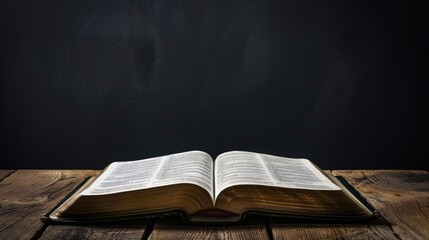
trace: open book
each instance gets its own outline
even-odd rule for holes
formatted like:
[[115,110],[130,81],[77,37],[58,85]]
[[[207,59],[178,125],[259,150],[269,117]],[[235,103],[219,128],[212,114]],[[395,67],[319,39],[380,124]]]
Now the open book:
[[43,220],[54,222],[97,222],[130,218],[154,216],[176,212],[182,213],[190,222],[233,222],[241,220],[248,213],[299,217],[317,219],[332,219],[363,220],[373,218],[375,212],[351,192],[333,176],[328,176],[310,161],[305,159],[294,159],[250,152],[238,151],[225,152],[214,160],[206,153],[199,151],[192,151],[160,157],[133,161],[114,162],[104,169],[100,175],[89,180],[46,215]]

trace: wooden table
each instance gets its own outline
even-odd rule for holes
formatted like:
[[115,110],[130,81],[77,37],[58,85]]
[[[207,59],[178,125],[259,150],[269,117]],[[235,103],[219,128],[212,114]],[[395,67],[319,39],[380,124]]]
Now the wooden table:
[[0,239],[78,239],[87,238],[154,239],[306,239],[338,239],[342,238],[365,239],[429,239],[429,171],[389,170],[335,170],[331,172],[335,175],[342,175],[354,185],[382,215],[381,219],[368,224],[344,224],[299,222],[272,218],[253,218],[238,226],[191,226],[182,224],[176,219],[166,218],[151,222],[140,221],[122,224],[75,226],[48,225],[41,222],[40,217],[50,209],[87,176],[96,175],[100,171],[90,170],[0,170],[0,198],[1,202],[0,217]]

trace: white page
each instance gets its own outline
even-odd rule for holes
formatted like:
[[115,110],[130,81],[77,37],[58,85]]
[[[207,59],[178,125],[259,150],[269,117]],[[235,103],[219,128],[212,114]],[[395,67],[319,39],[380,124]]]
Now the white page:
[[149,188],[174,184],[187,183],[195,184],[200,186],[207,190],[213,198],[213,182],[212,178],[213,166],[213,162],[210,156],[203,152],[197,151],[188,152],[159,157],[135,161],[113,162],[96,180],[92,185],[81,193],[83,195],[90,195],[109,194]]
[[257,156],[265,166],[274,181],[276,186],[292,188],[306,189],[313,190],[342,190],[336,185],[315,167],[309,160],[305,159],[297,159],[280,157],[269,155],[261,154],[257,154]]
[[254,153],[238,151],[224,153],[218,156],[215,161],[215,196],[217,196],[221,191],[230,186],[234,185],[249,184],[253,184],[270,185],[274,184],[271,178],[265,173],[264,167]]
[[220,154],[215,161],[215,197],[223,190],[228,187],[235,185],[260,185],[315,190],[340,190],[340,188],[334,184],[315,167],[309,160],[303,159],[293,159],[249,152],[237,151]]

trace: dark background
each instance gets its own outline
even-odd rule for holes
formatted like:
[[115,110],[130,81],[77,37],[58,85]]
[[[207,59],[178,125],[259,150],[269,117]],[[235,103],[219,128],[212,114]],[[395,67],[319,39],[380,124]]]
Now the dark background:
[[413,1],[287,1],[198,1],[100,1],[80,0],[42,1],[1,0],[1,168],[102,168],[112,161],[138,159],[191,150],[203,150],[214,156],[227,150],[246,150],[284,156],[309,158],[324,169],[353,168],[387,168],[428,169],[428,70],[426,61],[428,57],[428,7]]

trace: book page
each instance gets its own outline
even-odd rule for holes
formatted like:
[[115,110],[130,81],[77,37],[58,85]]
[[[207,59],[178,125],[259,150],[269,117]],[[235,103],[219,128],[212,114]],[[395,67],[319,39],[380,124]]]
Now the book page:
[[228,187],[236,185],[261,185],[291,188],[315,190],[339,190],[341,189],[319,171],[309,160],[303,159],[294,159],[256,153],[239,151],[234,151],[219,155],[215,162],[215,197],[223,190]]
[[95,180],[93,184],[81,193],[83,195],[96,195],[117,193],[122,192],[176,184],[187,183],[199,185],[208,191],[213,199],[213,162],[210,156],[204,152],[196,151],[191,151],[177,154],[141,160],[134,161],[114,162]]
[[264,169],[264,167],[254,153],[237,151],[224,153],[218,156],[215,161],[215,196],[217,196],[221,191],[230,186],[234,185],[249,184],[253,184],[272,185],[273,183],[272,179],[267,174]]

